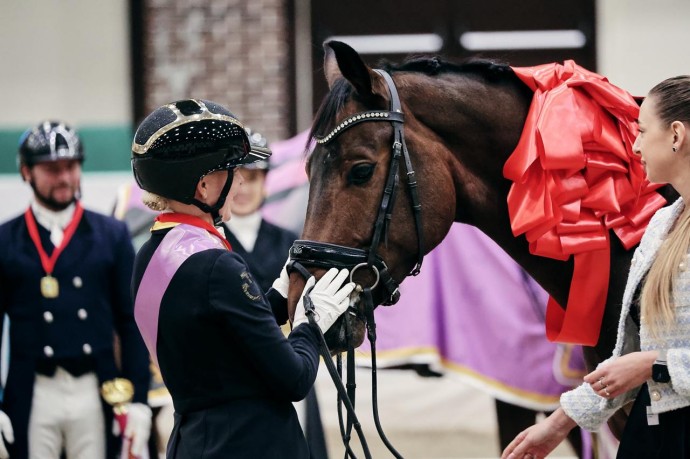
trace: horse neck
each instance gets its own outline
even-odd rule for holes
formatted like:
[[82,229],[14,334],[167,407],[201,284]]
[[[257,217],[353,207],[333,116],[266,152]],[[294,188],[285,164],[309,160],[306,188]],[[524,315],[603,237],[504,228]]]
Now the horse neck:
[[[566,305],[573,263],[538,257],[530,254],[528,243],[524,237],[514,237],[511,229],[507,205],[507,196],[511,183],[503,177],[503,165],[515,148],[520,137],[531,99],[531,92],[516,78],[498,83],[489,83],[475,76],[447,75],[436,80],[436,91],[421,91],[421,86],[410,92],[418,96],[406,100],[414,112],[415,121],[434,132],[437,137],[443,139],[446,148],[451,154],[446,158],[455,189],[456,201],[455,221],[475,226],[496,242],[501,248],[519,264],[559,302]],[[423,152],[425,147],[420,144]]]

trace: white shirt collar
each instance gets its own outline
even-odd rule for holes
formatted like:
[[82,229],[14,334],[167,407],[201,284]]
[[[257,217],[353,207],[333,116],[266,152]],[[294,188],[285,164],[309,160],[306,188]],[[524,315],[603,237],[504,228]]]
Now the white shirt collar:
[[36,220],[40,225],[49,230],[56,228],[64,229],[68,225],[72,218],[76,207],[74,203],[71,204],[66,208],[60,211],[55,211],[48,209],[39,203],[34,199],[31,203],[31,208],[35,216]]
[[231,219],[226,224],[233,234],[238,240],[244,249],[248,252],[252,252],[258,235],[262,219],[261,213],[257,211],[251,214],[243,216],[239,216],[233,215]]

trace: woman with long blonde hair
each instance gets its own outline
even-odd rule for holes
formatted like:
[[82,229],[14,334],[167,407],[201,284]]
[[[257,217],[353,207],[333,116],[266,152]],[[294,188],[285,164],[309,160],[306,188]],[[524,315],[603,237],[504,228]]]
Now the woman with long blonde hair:
[[594,432],[617,410],[629,403],[633,404],[618,450],[617,458],[672,459],[690,459],[690,269],[688,256],[690,251],[690,76],[679,76],[662,81],[652,89],[640,107],[638,136],[632,150],[640,156],[649,180],[656,183],[669,183],[681,196],[676,202],[658,211],[651,221],[633,258],[623,299],[616,346],[611,357],[586,376],[581,386],[561,396],[561,407],[546,419],[520,433],[503,452],[502,459],[529,458],[544,458],[561,442],[575,425]]

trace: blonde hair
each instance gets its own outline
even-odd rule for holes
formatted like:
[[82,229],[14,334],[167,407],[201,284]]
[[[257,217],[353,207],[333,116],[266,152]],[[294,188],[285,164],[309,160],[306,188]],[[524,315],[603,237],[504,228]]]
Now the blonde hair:
[[[641,319],[648,327],[651,334],[657,337],[675,318],[675,306],[673,301],[674,281],[678,274],[681,263],[685,265],[690,244],[690,211],[687,207],[678,218],[672,230],[660,248],[656,257],[647,275],[640,297]],[[669,126],[675,121],[681,121],[687,125],[690,121],[690,76],[682,75],[662,81],[649,91],[648,98],[653,99],[656,115],[664,125]]]
[[160,212],[168,209],[169,205],[169,201],[165,198],[157,194],[144,190],[143,189],[142,200],[143,204],[152,210]]
[[681,264],[686,264],[687,255],[690,248],[690,209],[686,208],[677,220],[675,227],[659,249],[657,256],[648,273],[641,294],[640,302],[641,308],[641,318],[648,327],[653,336],[660,336],[663,330],[669,326],[675,318],[675,307],[673,299],[674,280],[679,272]]

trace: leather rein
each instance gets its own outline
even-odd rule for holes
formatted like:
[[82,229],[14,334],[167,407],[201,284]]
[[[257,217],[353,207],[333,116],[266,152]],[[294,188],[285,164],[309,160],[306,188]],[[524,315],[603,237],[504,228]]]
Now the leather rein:
[[[418,243],[418,256],[416,264],[408,275],[416,276],[420,271],[423,260],[423,230],[421,222],[421,206],[418,194],[416,177],[405,142],[403,129],[404,117],[399,96],[393,80],[386,71],[376,70],[386,83],[390,97],[389,111],[377,110],[360,112],[345,119],[326,135],[316,139],[317,144],[326,145],[347,129],[364,122],[377,121],[390,122],[393,128],[393,139],[391,159],[383,194],[374,225],[373,235],[369,248],[365,249],[307,240],[296,240],[290,250],[290,260],[287,271],[298,271],[306,280],[312,275],[304,266],[328,269],[333,267],[350,269],[350,281],[357,270],[369,269],[373,272],[375,279],[372,285],[361,289],[360,300],[363,304],[363,313],[352,306],[347,311],[365,321],[371,348],[372,374],[372,399],[374,420],[379,436],[390,452],[397,458],[403,458],[389,442],[382,430],[378,416],[376,349],[376,326],[373,313],[375,308],[372,292],[380,283],[387,295],[381,304],[393,306],[400,298],[399,284],[393,279],[385,262],[376,251],[382,242],[386,245],[399,181],[399,163],[402,155],[407,177],[407,186],[410,196]],[[347,355],[347,390],[342,384],[342,355],[338,354],[336,368],[322,332],[320,333],[321,353],[338,392],[338,409],[341,434],[346,451],[346,457],[356,458],[349,444],[352,427],[356,430],[366,458],[372,458],[354,409],[355,393],[355,375],[354,348],[349,348]],[[304,306],[309,322],[320,331],[316,323],[313,304],[307,292],[304,296]],[[347,426],[343,423],[341,407],[343,403],[348,411]],[[345,320],[346,333],[350,337],[349,322]]]

